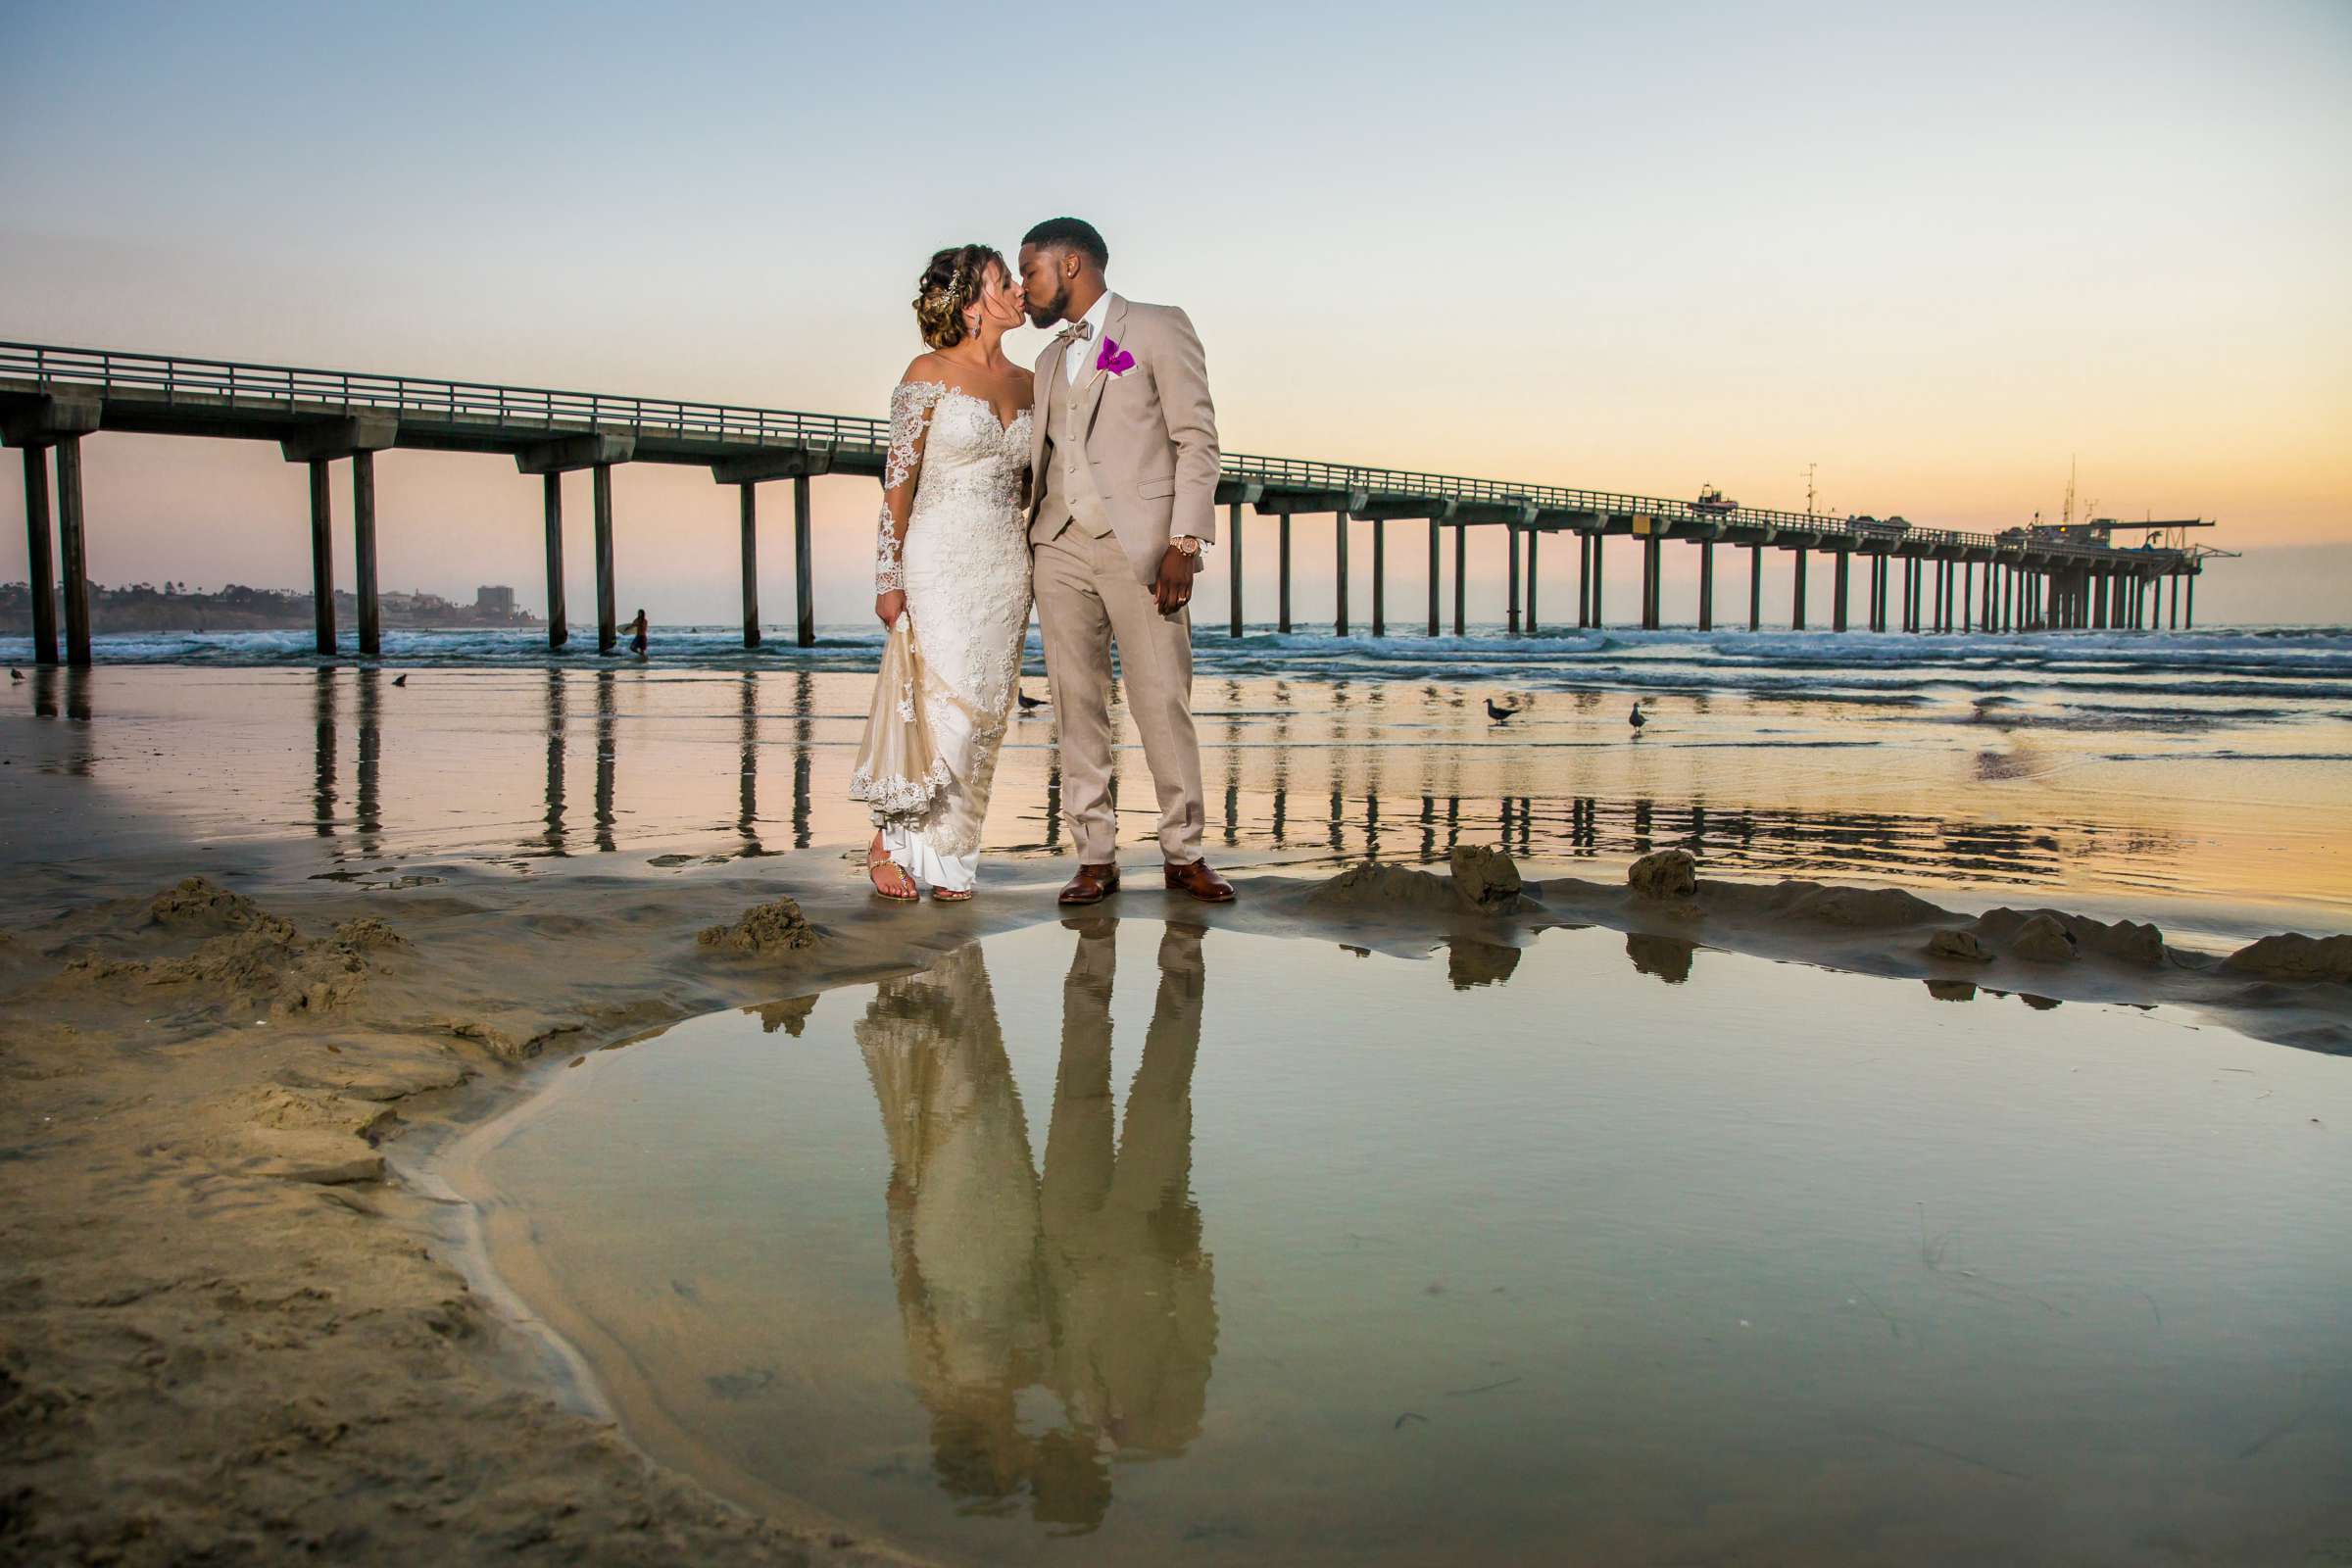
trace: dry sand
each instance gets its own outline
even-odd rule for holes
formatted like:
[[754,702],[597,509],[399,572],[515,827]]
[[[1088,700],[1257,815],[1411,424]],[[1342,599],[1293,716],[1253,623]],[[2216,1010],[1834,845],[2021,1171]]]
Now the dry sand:
[[[523,1550],[583,1563],[899,1561],[888,1545],[852,1540],[812,1513],[758,1519],[647,1463],[564,1377],[541,1338],[467,1281],[462,1225],[425,1168],[433,1152],[580,1054],[710,1009],[764,1003],[915,967],[978,935],[1052,917],[1061,864],[1037,860],[967,906],[903,908],[869,900],[855,866],[828,851],[618,877],[557,861],[532,876],[448,864],[343,882],[287,872],[257,848],[107,858],[107,801],[66,773],[21,769],[8,783],[12,902],[0,941],[0,1559],[33,1562],[489,1561]],[[2174,954],[2153,933],[2072,918],[1955,913],[1890,890],[1720,883],[1671,861],[1646,863],[1640,889],[1565,879],[1526,883],[1502,857],[1467,853],[1448,874],[1386,867],[1316,882],[1255,877],[1232,908],[1183,907],[1214,925],[1330,939],[1419,956],[1444,947],[1462,984],[1502,978],[1534,930],[1590,923],[1624,930],[1636,965],[1671,981],[1697,944],[1930,981],[1953,996],[1985,985],[2056,1000],[2182,1003],[2266,1038],[2335,1052],[2352,1045],[2346,944],[2276,945],[2255,959],[2333,979],[2233,973],[2214,956]],[[82,831],[73,847],[27,843],[24,828],[65,803]],[[1157,891],[1123,895],[1124,912],[1153,916],[1173,906]]]

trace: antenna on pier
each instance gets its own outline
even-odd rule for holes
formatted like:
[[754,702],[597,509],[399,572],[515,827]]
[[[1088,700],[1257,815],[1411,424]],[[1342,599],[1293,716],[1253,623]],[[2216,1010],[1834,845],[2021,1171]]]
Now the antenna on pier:
[[1808,516],[1817,515],[1815,478],[1818,464],[1809,464],[1805,472],[1807,483],[1807,505],[1806,512]]
[[2071,526],[2075,519],[2077,481],[2077,462],[2074,456],[2070,455],[2070,473],[2063,504],[2061,526]]

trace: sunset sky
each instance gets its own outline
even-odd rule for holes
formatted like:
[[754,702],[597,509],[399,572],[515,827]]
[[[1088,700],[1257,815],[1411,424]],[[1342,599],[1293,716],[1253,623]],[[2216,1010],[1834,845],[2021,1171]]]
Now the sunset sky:
[[[1683,496],[1711,481],[1745,503],[1800,508],[1813,463],[1825,507],[1993,529],[2059,510],[2071,459],[2102,514],[2219,516],[2214,542],[2249,553],[2208,576],[2199,611],[2235,619],[2345,619],[2352,580],[2352,6],[1987,5],[1926,20],[1891,7],[1106,7],[1091,14],[1032,7],[8,5],[0,39],[0,338],[873,414],[917,343],[907,298],[932,248],[973,238],[1010,248],[1037,218],[1075,212],[1104,230],[1119,291],[1187,307],[1202,332],[1227,448]],[[307,584],[306,479],[268,446],[102,435],[86,444],[93,579]],[[378,462],[384,586],[455,593],[506,581],[539,607],[538,485],[503,460],[393,452]],[[725,619],[735,607],[734,495],[686,470],[629,468],[618,475],[620,597],[662,620]],[[875,491],[870,480],[819,483],[822,618],[861,613]],[[771,616],[790,613],[789,493],[771,488],[763,597]],[[1320,621],[1329,600],[1329,522],[1302,529],[1300,618]],[[0,459],[0,580],[24,576],[22,487]],[[1393,593],[1408,608],[1421,590],[1419,528],[1395,528]],[[1252,612],[1271,613],[1272,527],[1251,540]],[[1571,546],[1545,556],[1552,617],[1573,612]],[[581,480],[571,607],[593,606]],[[1632,610],[1633,551],[1617,552],[1616,609]],[[1500,572],[1487,570],[1472,613],[1495,612]],[[1689,617],[1684,561],[1667,612]]]

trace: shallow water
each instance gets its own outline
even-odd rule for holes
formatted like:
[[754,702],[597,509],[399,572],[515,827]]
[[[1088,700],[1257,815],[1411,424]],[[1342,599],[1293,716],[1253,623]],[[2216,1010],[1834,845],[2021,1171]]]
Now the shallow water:
[[993,937],[915,976],[698,1020],[582,1061],[456,1153],[457,1184],[483,1202],[492,1262],[587,1357],[641,1443],[744,1499],[801,1494],[854,1527],[968,1561],[2298,1561],[2352,1537],[2352,1255],[2344,1248],[2352,1081],[2342,1060],[2258,1044],[2168,1010],[2052,1004],[1820,971],[1592,930],[1545,932],[1524,951],[1463,942],[1421,963],[1308,942],[1109,918]]
[[[2235,940],[2281,927],[2343,929],[2352,887],[2352,655],[2325,636],[2200,633],[2201,646],[2088,638],[2001,650],[1950,638],[1819,637],[1807,662],[1735,640],[1498,640],[1254,639],[1217,653],[1205,636],[1196,691],[1214,858],[1328,867],[1361,858],[1425,858],[1460,843],[1499,843],[1542,865],[1599,875],[1660,844],[1691,845],[1715,874],[1886,881],[1978,899],[2124,912]],[[812,654],[769,653],[739,668],[572,661],[566,667],[415,662],[401,669],[105,664],[81,676],[46,670],[7,689],[13,716],[70,726],[69,760],[152,825],[157,846],[270,841],[329,876],[397,876],[413,859],[459,858],[528,872],[552,858],[612,856],[617,865],[685,874],[706,858],[861,843],[868,826],[846,782],[871,689],[871,649],[853,641]],[[997,874],[1057,879],[1057,867],[1018,862],[1064,849],[1050,708],[1014,724],[986,831]],[[1130,734],[1116,764],[1131,786],[1121,821],[1129,844],[1149,855],[1152,799]],[[1630,691],[1646,691],[1651,723],[1637,735],[1625,721]],[[1500,726],[1484,710],[1496,694],[1521,707]]]

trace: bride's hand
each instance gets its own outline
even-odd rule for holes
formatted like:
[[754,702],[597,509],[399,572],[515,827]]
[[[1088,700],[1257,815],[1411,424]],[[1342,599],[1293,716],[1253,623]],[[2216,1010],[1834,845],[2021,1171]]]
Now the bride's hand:
[[905,610],[906,598],[903,590],[893,590],[878,595],[875,604],[876,614],[885,628],[892,628]]

